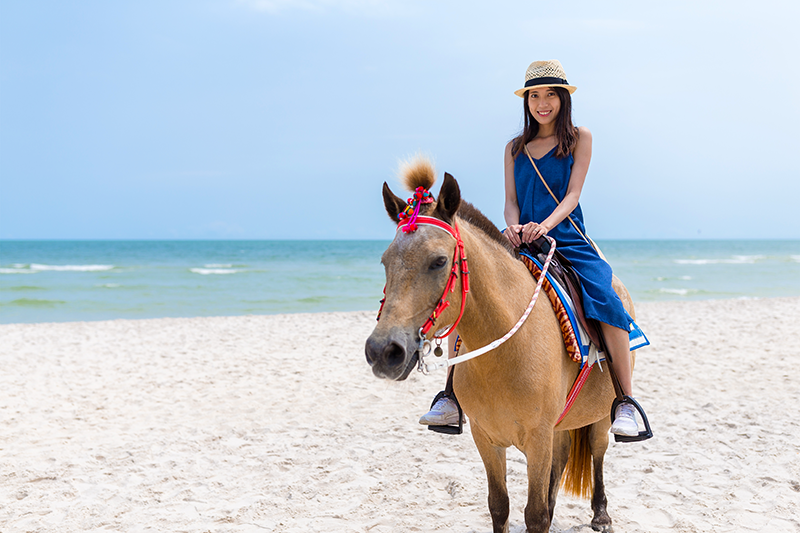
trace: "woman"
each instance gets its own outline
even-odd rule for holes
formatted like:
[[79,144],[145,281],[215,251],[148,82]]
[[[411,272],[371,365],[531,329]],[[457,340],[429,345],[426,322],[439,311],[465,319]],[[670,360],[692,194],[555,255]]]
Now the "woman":
[[[562,67],[557,60],[533,62],[527,70],[524,87],[514,92],[524,100],[524,128],[520,135],[507,144],[505,151],[505,203],[504,216],[508,227],[502,232],[514,246],[529,243],[546,234],[556,240],[558,249],[573,265],[582,283],[585,315],[600,322],[607,347],[611,355],[623,394],[632,397],[631,366],[628,329],[631,320],[611,285],[612,270],[586,238],[579,198],[588,171],[592,150],[592,135],[586,127],[576,128],[571,122],[571,95],[577,88],[569,85]],[[430,425],[449,425],[458,423],[458,410],[455,401],[444,395],[419,422]],[[638,432],[634,406],[624,403],[618,407],[611,433],[634,437]]]

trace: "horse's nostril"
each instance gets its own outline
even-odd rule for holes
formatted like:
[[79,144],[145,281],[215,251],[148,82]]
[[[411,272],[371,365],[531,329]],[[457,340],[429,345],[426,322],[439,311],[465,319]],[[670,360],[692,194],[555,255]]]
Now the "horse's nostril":
[[392,367],[400,365],[405,363],[406,349],[395,342],[391,342],[385,347],[383,354],[386,365]]
[[377,359],[377,355],[381,352],[375,341],[370,337],[367,341],[365,347],[365,351],[366,359],[369,365],[373,366]]

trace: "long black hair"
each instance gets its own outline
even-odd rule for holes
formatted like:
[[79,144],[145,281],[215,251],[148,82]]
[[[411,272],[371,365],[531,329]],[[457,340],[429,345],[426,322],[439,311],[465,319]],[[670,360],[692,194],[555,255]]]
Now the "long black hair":
[[[560,110],[555,122],[555,133],[557,141],[556,157],[565,157],[572,153],[578,141],[578,131],[572,122],[571,94],[564,87],[553,87],[560,100]],[[526,91],[523,98],[523,105],[524,125],[522,133],[512,140],[512,159],[516,157],[523,149],[526,144],[535,138],[539,130],[539,124],[531,113],[528,100],[530,91]]]

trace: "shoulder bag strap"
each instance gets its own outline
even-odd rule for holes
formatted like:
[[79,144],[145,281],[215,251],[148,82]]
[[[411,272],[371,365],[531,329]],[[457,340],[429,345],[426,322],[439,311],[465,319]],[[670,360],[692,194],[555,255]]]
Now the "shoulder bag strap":
[[[557,198],[543,177],[527,148],[526,144],[523,148],[537,174],[553,199],[554,199],[559,206],[561,201]],[[569,214],[567,218],[582,238],[595,249],[602,259],[607,261],[604,255],[594,241],[583,233]]]

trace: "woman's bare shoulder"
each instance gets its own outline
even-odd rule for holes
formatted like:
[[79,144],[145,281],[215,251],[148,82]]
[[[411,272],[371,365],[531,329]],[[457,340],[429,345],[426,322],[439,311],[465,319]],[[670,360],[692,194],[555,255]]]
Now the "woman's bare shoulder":
[[513,155],[512,157],[513,150],[514,140],[510,141],[509,141],[505,147],[504,152],[504,159],[506,164],[512,164],[513,162]]

